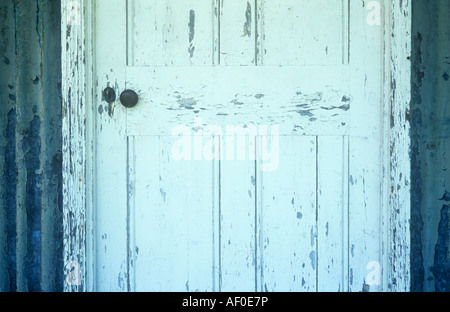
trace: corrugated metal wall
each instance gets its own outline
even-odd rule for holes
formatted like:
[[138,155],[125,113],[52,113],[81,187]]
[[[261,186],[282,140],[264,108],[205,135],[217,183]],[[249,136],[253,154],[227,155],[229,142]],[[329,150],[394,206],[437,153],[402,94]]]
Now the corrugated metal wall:
[[412,236],[412,291],[450,291],[450,176],[450,0],[414,0],[413,5],[413,63],[411,118],[412,130]]
[[63,277],[62,250],[62,238],[61,161],[61,97],[60,93],[61,79],[60,50],[60,1],[42,0],[0,0],[0,158],[0,291],[62,291]]
[[[0,0],[0,220],[0,291],[58,291],[63,290],[61,169],[60,24],[60,0]],[[413,100],[411,113],[412,133],[412,259],[412,290],[417,291],[450,291],[449,225],[450,139],[450,0],[415,0],[413,4],[414,24],[413,78]]]

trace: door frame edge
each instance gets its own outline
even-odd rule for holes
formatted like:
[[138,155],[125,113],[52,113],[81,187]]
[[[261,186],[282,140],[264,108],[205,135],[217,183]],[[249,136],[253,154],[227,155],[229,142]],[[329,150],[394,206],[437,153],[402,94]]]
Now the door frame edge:
[[93,102],[95,94],[93,81],[94,77],[94,42],[93,37],[94,31],[94,0],[61,0],[61,51],[62,73],[62,141],[63,163],[62,167],[63,225],[64,292],[81,292],[94,291],[95,262],[94,253],[94,204],[95,200],[94,183],[95,146]]
[[410,113],[411,91],[411,63],[412,43],[411,39],[412,23],[412,0],[386,0],[384,11],[385,20],[384,31],[384,88],[383,123],[382,127],[383,135],[382,198],[382,215],[381,226],[382,238],[382,269],[383,291],[410,292],[410,205],[410,166],[411,162],[410,147]]

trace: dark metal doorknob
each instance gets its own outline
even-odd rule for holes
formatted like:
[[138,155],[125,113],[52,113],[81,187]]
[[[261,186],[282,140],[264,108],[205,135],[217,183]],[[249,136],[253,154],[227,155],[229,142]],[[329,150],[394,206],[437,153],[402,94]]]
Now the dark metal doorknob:
[[132,90],[126,90],[122,92],[120,96],[120,101],[124,107],[131,108],[137,105],[139,99],[137,93]]

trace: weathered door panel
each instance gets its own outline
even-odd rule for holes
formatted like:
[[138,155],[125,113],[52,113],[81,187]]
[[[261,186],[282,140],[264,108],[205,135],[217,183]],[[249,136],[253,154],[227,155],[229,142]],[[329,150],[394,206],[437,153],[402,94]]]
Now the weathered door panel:
[[138,136],[130,138],[129,152],[131,200],[130,235],[133,240],[133,259],[132,270],[137,291],[162,291],[166,290],[183,291],[212,291],[214,255],[212,249],[214,245],[213,224],[218,208],[216,191],[217,182],[213,180],[217,175],[213,163],[199,161],[188,164],[173,159],[169,153],[174,140],[169,136]]
[[174,126],[187,126],[195,129],[195,119],[206,125],[214,125],[223,128],[230,126],[278,126],[281,135],[349,135],[351,102],[350,91],[350,75],[349,66],[338,66],[270,67],[262,66],[238,66],[147,68],[143,67],[128,68],[126,74],[127,79],[126,86],[140,93],[140,106],[127,112],[127,135],[141,135],[172,134]]
[[[381,168],[382,26],[367,24],[368,10],[360,0],[306,1],[218,1],[152,1],[142,0],[114,1],[98,0],[96,4],[96,43],[98,90],[96,191],[95,266],[97,290],[194,291],[337,291],[376,289],[377,283],[368,280],[368,264],[381,262]],[[139,93],[140,101],[136,107],[126,110],[118,101],[108,105],[100,92],[109,84],[118,94],[128,88]]]

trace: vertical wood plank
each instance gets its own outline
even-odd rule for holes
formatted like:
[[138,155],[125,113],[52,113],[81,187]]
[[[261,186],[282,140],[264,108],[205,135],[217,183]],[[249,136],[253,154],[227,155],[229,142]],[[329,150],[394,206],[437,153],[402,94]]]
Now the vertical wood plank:
[[85,32],[89,27],[84,15],[75,16],[77,24],[68,17],[73,17],[73,7],[78,6],[80,12],[85,12],[86,6],[84,2],[72,2],[63,0],[61,4],[62,28],[62,60],[63,128],[63,201],[64,212],[63,214],[64,234],[63,242],[64,246],[65,280],[64,290],[76,292],[87,290],[86,279],[86,187],[85,181],[86,175],[86,140],[85,125],[87,96],[85,87],[86,69],[82,61],[87,50]]
[[348,181],[348,148],[347,141],[342,137],[318,137],[318,183],[317,187],[318,209],[318,257],[317,261],[318,271],[318,290],[322,292],[335,292],[347,290],[346,279],[346,266],[348,254],[347,228],[346,230],[348,214],[346,216],[348,201],[347,193]]
[[215,66],[220,65],[220,1],[222,0],[212,0],[212,26],[213,40],[212,44],[213,58],[213,65]]
[[87,160],[86,165],[86,175],[85,179],[86,183],[86,250],[86,277],[87,291],[93,291],[95,287],[96,268],[95,267],[95,248],[96,244],[95,237],[95,210],[96,196],[95,192],[96,164],[96,139],[97,135],[96,122],[96,116],[97,108],[95,104],[97,93],[93,85],[97,81],[95,75],[95,66],[96,62],[94,50],[95,42],[94,30],[95,26],[94,12],[95,6],[91,3],[85,8],[86,22],[86,31],[87,35],[86,44],[86,55],[84,59],[85,67],[87,71],[86,80],[86,89],[89,93],[86,103],[87,107],[86,126],[86,150],[85,152]]
[[135,246],[136,246],[136,178],[136,137],[130,135],[127,139],[127,186],[128,190],[127,195],[127,236],[127,256],[128,260],[127,275],[127,288],[129,292],[136,292],[136,273],[137,273],[135,264],[138,251]]
[[[343,13],[343,9],[342,2],[347,0],[321,0],[315,1],[303,0],[304,5],[303,19],[305,30],[303,38],[303,43],[305,48],[304,57],[306,65],[318,64],[319,65],[333,64],[337,65],[342,63],[342,58],[343,46],[347,45],[343,37],[344,32],[343,27],[345,24],[344,20],[347,15]],[[307,31],[313,29],[316,31]]]
[[[369,25],[368,18],[371,14],[381,13],[356,0],[350,1],[351,25],[360,25],[360,27],[351,27],[350,36],[351,41],[349,66],[351,71],[350,84],[353,106],[350,114],[351,134],[350,138],[349,193],[350,198],[349,217],[349,246],[350,250],[349,265],[349,289],[354,292],[365,291],[377,291],[381,289],[381,285],[377,280],[369,281],[370,273],[374,273],[371,268],[367,269],[368,265],[372,263],[381,263],[382,251],[380,213],[382,208],[380,184],[382,173],[381,159],[383,151],[379,149],[381,145],[381,134],[380,123],[382,119],[381,112],[382,76],[380,72],[382,65],[381,56],[383,52],[382,41],[382,25]],[[360,81],[364,81],[363,86]]]
[[128,251],[127,242],[128,234],[127,219],[128,215],[127,211],[128,207],[127,162],[128,150],[126,132],[126,111],[119,101],[108,103],[104,100],[103,91],[107,86],[113,88],[117,94],[126,89],[125,78],[126,54],[126,2],[118,0],[100,0],[95,2],[96,12],[102,12],[96,15],[95,19],[96,39],[96,70],[97,76],[94,86],[97,86],[94,92],[96,99],[94,106],[96,113],[96,151],[95,208],[95,234],[96,287],[96,291],[128,291]]
[[213,188],[217,183],[212,184],[213,168],[210,161],[175,161],[171,154],[174,138],[163,136],[150,136],[146,137],[136,137],[135,154],[136,159],[135,204],[135,244],[133,248],[136,253],[136,291],[212,291],[214,279],[213,230],[213,210],[211,205],[214,201],[214,192]]
[[259,12],[258,31],[261,35],[258,38],[258,51],[264,65],[322,65],[341,64],[348,49],[348,0],[322,0],[318,1],[298,0],[280,1],[264,0],[257,3]]
[[[212,292],[219,292],[221,288],[222,259],[221,254],[221,205],[220,201],[221,193],[221,182],[220,178],[221,174],[221,158],[211,160],[212,168],[212,197],[211,201],[212,213],[212,241],[213,245],[212,250],[212,258],[213,262],[212,269]],[[223,151],[223,137],[214,134],[212,143],[219,149],[219,155],[222,155]]]
[[261,257],[261,283],[258,290],[263,291],[316,291],[316,216],[316,137],[305,137],[283,136],[280,140],[280,153],[279,166],[274,172],[260,172],[260,177],[257,181],[259,194],[259,205],[261,241],[259,245]]
[[350,169],[349,178],[350,200],[351,204],[349,214],[350,230],[350,239],[349,243],[350,253],[349,265],[350,279],[350,291],[378,291],[382,285],[375,279],[382,276],[369,275],[369,273],[377,274],[382,272],[373,271],[372,267],[367,268],[370,263],[376,262],[381,265],[382,236],[381,235],[381,209],[380,184],[376,182],[380,180],[380,162],[379,158],[373,159],[370,163],[366,160],[374,154],[372,142],[365,138],[353,137],[350,141]]
[[260,63],[266,65],[303,65],[305,61],[304,56],[306,46],[303,39],[306,28],[303,22],[304,18],[304,1],[292,0],[282,1],[278,0],[272,1],[263,0],[258,2],[258,6],[260,13],[258,21],[259,28],[257,32],[261,35],[258,38],[259,47],[258,54],[261,59]]
[[[238,136],[229,136],[224,138],[225,142],[224,146],[226,151],[235,150],[233,157],[228,157],[221,161],[220,182],[220,200],[221,214],[220,218],[221,228],[221,291],[255,291],[256,249],[255,196],[256,184],[255,161],[255,147],[244,146],[237,143]],[[238,154],[242,152],[246,153],[244,155],[252,155],[253,160],[248,158],[238,159]],[[245,136],[248,140],[251,137]]]
[[348,64],[350,60],[350,1],[352,0],[342,0],[342,64]]
[[151,0],[128,0],[128,57],[130,66],[175,66],[210,65],[214,64],[215,47],[212,43],[216,41],[218,36],[217,30],[218,18],[217,5],[214,0],[210,6],[207,1],[183,0],[169,0],[165,1]]
[[383,227],[386,239],[387,255],[384,266],[391,266],[384,274],[389,291],[409,291],[411,275],[410,264],[410,182],[411,178],[410,155],[410,113],[411,85],[410,81],[411,65],[410,61],[411,51],[411,33],[412,1],[392,1],[387,1],[385,12],[386,22],[385,41],[389,46],[385,61],[385,73],[384,90],[390,90],[386,94],[384,112],[388,112],[390,116],[384,116],[385,151],[389,149],[390,154],[386,153],[384,158],[385,172],[390,171],[386,176],[390,178],[384,185],[384,194],[390,194],[384,198]]
[[260,66],[264,65],[264,58],[265,52],[264,48],[265,34],[265,0],[255,0],[256,5],[255,12],[255,27],[256,31],[255,36],[255,65]]
[[256,48],[255,41],[256,31],[256,0],[244,0],[228,1],[220,0],[220,65],[255,65]]

